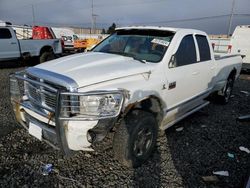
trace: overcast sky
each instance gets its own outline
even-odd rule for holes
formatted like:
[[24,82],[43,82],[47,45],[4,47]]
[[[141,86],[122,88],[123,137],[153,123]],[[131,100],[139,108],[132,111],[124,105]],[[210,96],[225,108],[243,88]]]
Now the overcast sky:
[[[100,28],[106,28],[114,22],[119,26],[136,25],[154,25],[191,28],[200,29],[212,34],[226,34],[228,29],[229,19],[231,12],[233,0],[128,0],[124,1],[120,0],[93,0],[94,8],[94,14],[98,15],[96,19],[97,27]],[[35,25],[62,26],[91,27],[91,4],[92,0],[8,0],[0,0],[0,20],[12,22],[12,24],[26,24],[31,25],[33,21],[32,14],[32,4],[34,8]],[[235,6],[233,19],[232,30],[238,25],[250,24],[250,0],[235,0]]]

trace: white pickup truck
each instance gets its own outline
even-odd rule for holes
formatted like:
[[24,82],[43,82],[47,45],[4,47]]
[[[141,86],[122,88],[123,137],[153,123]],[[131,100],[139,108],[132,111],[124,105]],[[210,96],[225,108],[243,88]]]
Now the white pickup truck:
[[32,136],[62,150],[66,155],[78,150],[91,151],[95,148],[95,143],[103,140],[108,133],[113,134],[113,148],[115,156],[122,164],[132,167],[137,167],[149,158],[156,144],[158,129],[164,130],[189,115],[209,104],[208,96],[215,93],[223,103],[227,103],[230,97],[234,81],[239,75],[242,63],[241,57],[237,55],[226,56],[219,59],[215,59],[207,34],[199,30],[156,27],[126,27],[117,29],[115,33],[100,43],[90,52],[68,56],[35,66],[14,74],[10,76],[10,86],[11,100],[17,121],[27,129]]
[[25,59],[32,57],[39,57],[39,62],[42,63],[44,62],[55,58],[55,56],[60,56],[62,52],[62,50],[61,43],[59,39],[55,39],[37,40],[30,39],[18,40],[16,36],[16,34],[12,27],[1,27],[0,25],[0,61],[13,60],[22,58]]

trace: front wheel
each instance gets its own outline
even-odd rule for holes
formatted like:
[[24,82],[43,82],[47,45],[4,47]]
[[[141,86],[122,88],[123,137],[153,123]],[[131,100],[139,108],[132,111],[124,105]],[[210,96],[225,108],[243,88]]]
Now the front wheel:
[[113,145],[114,154],[118,161],[124,165],[128,167],[138,167],[148,159],[152,153],[155,147],[157,139],[157,132],[158,128],[156,119],[151,113],[140,110],[135,110],[128,114],[124,119],[119,126],[114,136]]

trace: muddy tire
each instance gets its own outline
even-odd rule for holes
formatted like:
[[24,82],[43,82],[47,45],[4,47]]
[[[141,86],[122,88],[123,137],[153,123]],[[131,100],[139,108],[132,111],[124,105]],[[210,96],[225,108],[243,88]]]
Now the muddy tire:
[[41,63],[43,63],[47,61],[55,59],[55,56],[53,52],[49,51],[47,51],[43,52],[40,56],[39,61]]
[[114,136],[113,143],[113,148],[115,157],[119,162],[128,167],[139,167],[149,158],[153,151],[155,147],[157,139],[157,133],[158,129],[157,122],[155,118],[151,113],[140,110],[135,110],[126,116],[117,129]]

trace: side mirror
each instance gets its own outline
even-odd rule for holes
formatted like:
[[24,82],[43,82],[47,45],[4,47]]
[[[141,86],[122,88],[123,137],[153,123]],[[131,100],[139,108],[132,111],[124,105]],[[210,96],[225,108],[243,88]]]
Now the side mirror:
[[169,62],[169,68],[173,68],[176,67],[176,57],[174,53],[171,57],[171,58]]

